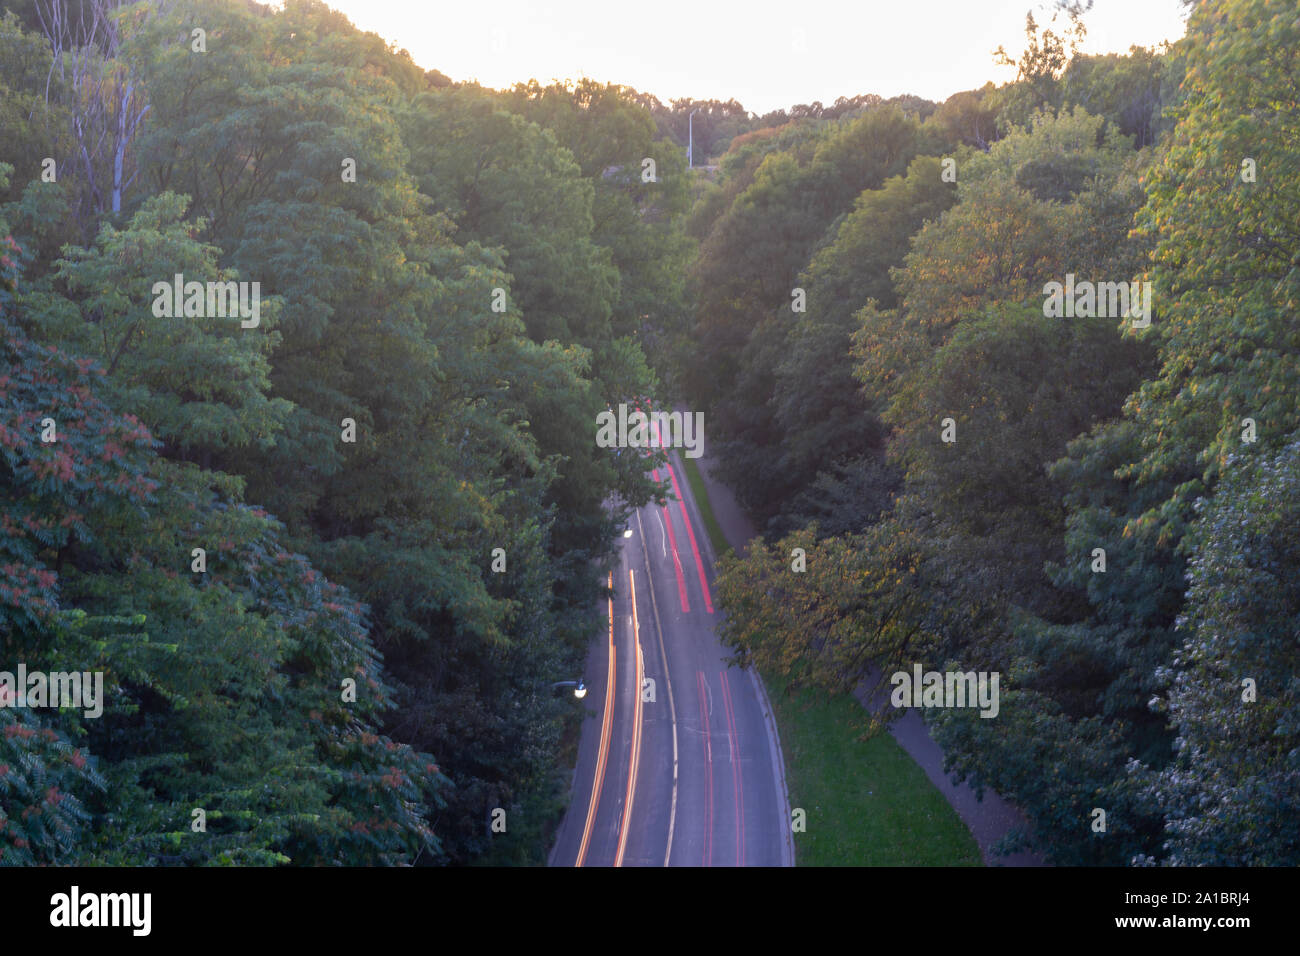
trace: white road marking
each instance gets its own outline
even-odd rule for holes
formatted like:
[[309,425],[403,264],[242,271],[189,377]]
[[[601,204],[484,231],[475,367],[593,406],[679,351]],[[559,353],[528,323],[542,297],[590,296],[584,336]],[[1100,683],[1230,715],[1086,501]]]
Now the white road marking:
[[668,692],[673,741],[673,776],[669,828],[664,862],[664,866],[669,866],[674,836],[679,772],[678,735],[674,696],[663,638],[663,634],[658,612],[653,577],[650,571],[649,559],[644,544],[645,537],[641,519],[641,514],[638,509],[637,516],[638,526],[643,547],[643,555],[647,571],[647,589],[650,595],[664,672],[664,678]]

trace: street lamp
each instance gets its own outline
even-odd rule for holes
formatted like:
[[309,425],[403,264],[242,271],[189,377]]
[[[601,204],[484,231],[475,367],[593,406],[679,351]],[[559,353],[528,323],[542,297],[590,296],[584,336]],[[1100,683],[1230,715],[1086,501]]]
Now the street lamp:
[[693,167],[693,114],[701,109],[697,107],[688,114],[688,169]]
[[586,696],[587,690],[582,679],[576,681],[561,681],[552,684],[553,693],[563,687],[572,687],[575,698],[581,699]]

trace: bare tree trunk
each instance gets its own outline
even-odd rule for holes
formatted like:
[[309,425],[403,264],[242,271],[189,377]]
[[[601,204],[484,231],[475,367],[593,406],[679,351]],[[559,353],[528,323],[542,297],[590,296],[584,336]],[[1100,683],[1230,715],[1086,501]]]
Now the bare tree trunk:
[[45,89],[48,103],[56,75],[71,111],[77,163],[83,171],[91,209],[79,211],[78,218],[84,228],[107,210],[120,213],[124,194],[136,177],[130,148],[150,107],[132,64],[120,57],[122,39],[116,14],[125,0],[37,0],[36,9],[43,30],[54,55]]

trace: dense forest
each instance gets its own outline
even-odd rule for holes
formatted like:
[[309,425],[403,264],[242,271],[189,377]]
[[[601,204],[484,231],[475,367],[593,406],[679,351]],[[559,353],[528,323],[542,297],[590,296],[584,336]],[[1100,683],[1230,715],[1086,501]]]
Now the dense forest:
[[[106,681],[104,716],[0,708],[0,862],[255,863],[539,862],[567,792],[561,753],[578,715],[549,686],[578,676],[621,512],[658,492],[638,463],[594,446],[590,424],[605,406],[659,391],[642,342],[685,322],[687,161],[628,92],[591,82],[497,92],[448,84],[318,2],[290,2],[282,12],[243,2],[10,4],[0,27],[0,235],[6,238],[0,305],[5,354],[0,382],[0,650],[32,669],[103,671]],[[257,322],[157,308],[154,283],[257,281],[262,298]],[[507,810],[508,832],[492,841],[490,814]],[[191,826],[194,809],[207,815],[203,840]],[[643,182],[643,157],[657,161],[656,176]]]
[[[1056,23],[1030,24],[1016,84],[957,95],[929,113],[879,107],[849,119],[798,122],[733,143],[720,184],[697,207],[690,227],[702,243],[692,270],[697,348],[684,364],[687,390],[708,408],[724,474],[767,529],[767,542],[723,571],[726,637],[748,658],[798,684],[844,692],[920,661],[928,668],[1000,673],[1002,706],[996,721],[957,707],[926,712],[953,772],[1016,801],[1030,822],[1006,847],[1031,846],[1058,864],[1295,865],[1300,856],[1300,509],[1294,493],[1300,478],[1300,150],[1300,20],[1293,0],[1206,0],[1191,9],[1186,37],[1170,49],[1100,57],[1070,56],[1084,31],[1071,3]],[[1073,281],[1150,284],[1150,314],[1049,308],[1048,290]],[[790,559],[804,548],[806,573]]]
[[[639,458],[595,445],[596,415],[623,402],[682,402],[704,411],[714,465],[766,533],[744,556],[723,560],[718,586],[725,636],[740,656],[800,687],[842,692],[913,662],[1002,674],[1000,720],[952,709],[928,717],[955,773],[1016,801],[1031,825],[1015,838],[1061,864],[1294,864],[1300,860],[1300,322],[1300,23],[1293,0],[1206,0],[1192,8],[1186,38],[1168,49],[1086,57],[1078,3],[1027,27],[1016,80],[933,101],[863,94],[756,116],[734,101],[660,100],[616,83],[531,81],[501,92],[450,80],[315,0],[288,0],[280,11],[246,0],[0,0],[0,664],[105,674],[104,715],[0,706],[0,864],[540,864],[565,803],[578,711],[550,685],[579,676],[619,534],[631,509],[668,495]],[[1149,288],[1150,321],[1094,308],[1049,316],[1044,287],[1068,278]],[[187,283],[261,291],[257,315],[204,309]],[[489,828],[497,807],[512,821],[504,837]]]

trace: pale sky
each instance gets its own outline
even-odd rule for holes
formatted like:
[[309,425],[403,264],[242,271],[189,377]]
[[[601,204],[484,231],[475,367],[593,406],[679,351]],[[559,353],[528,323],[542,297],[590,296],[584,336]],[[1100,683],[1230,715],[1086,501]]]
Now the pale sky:
[[[914,93],[939,102],[958,91],[1013,79],[1014,70],[994,67],[992,53],[1001,43],[1015,56],[1023,46],[1024,13],[1032,9],[1042,23],[1038,0],[645,0],[325,0],[363,30],[376,32],[410,54],[421,67],[437,69],[456,81],[476,79],[488,87],[507,88],[517,81],[588,78],[624,84],[668,101],[680,97],[736,99],[755,114],[816,100],[828,105],[841,95]],[[1152,46],[1184,35],[1181,0],[1097,0],[1085,20],[1089,30],[1084,52],[1127,52],[1130,45]]]

